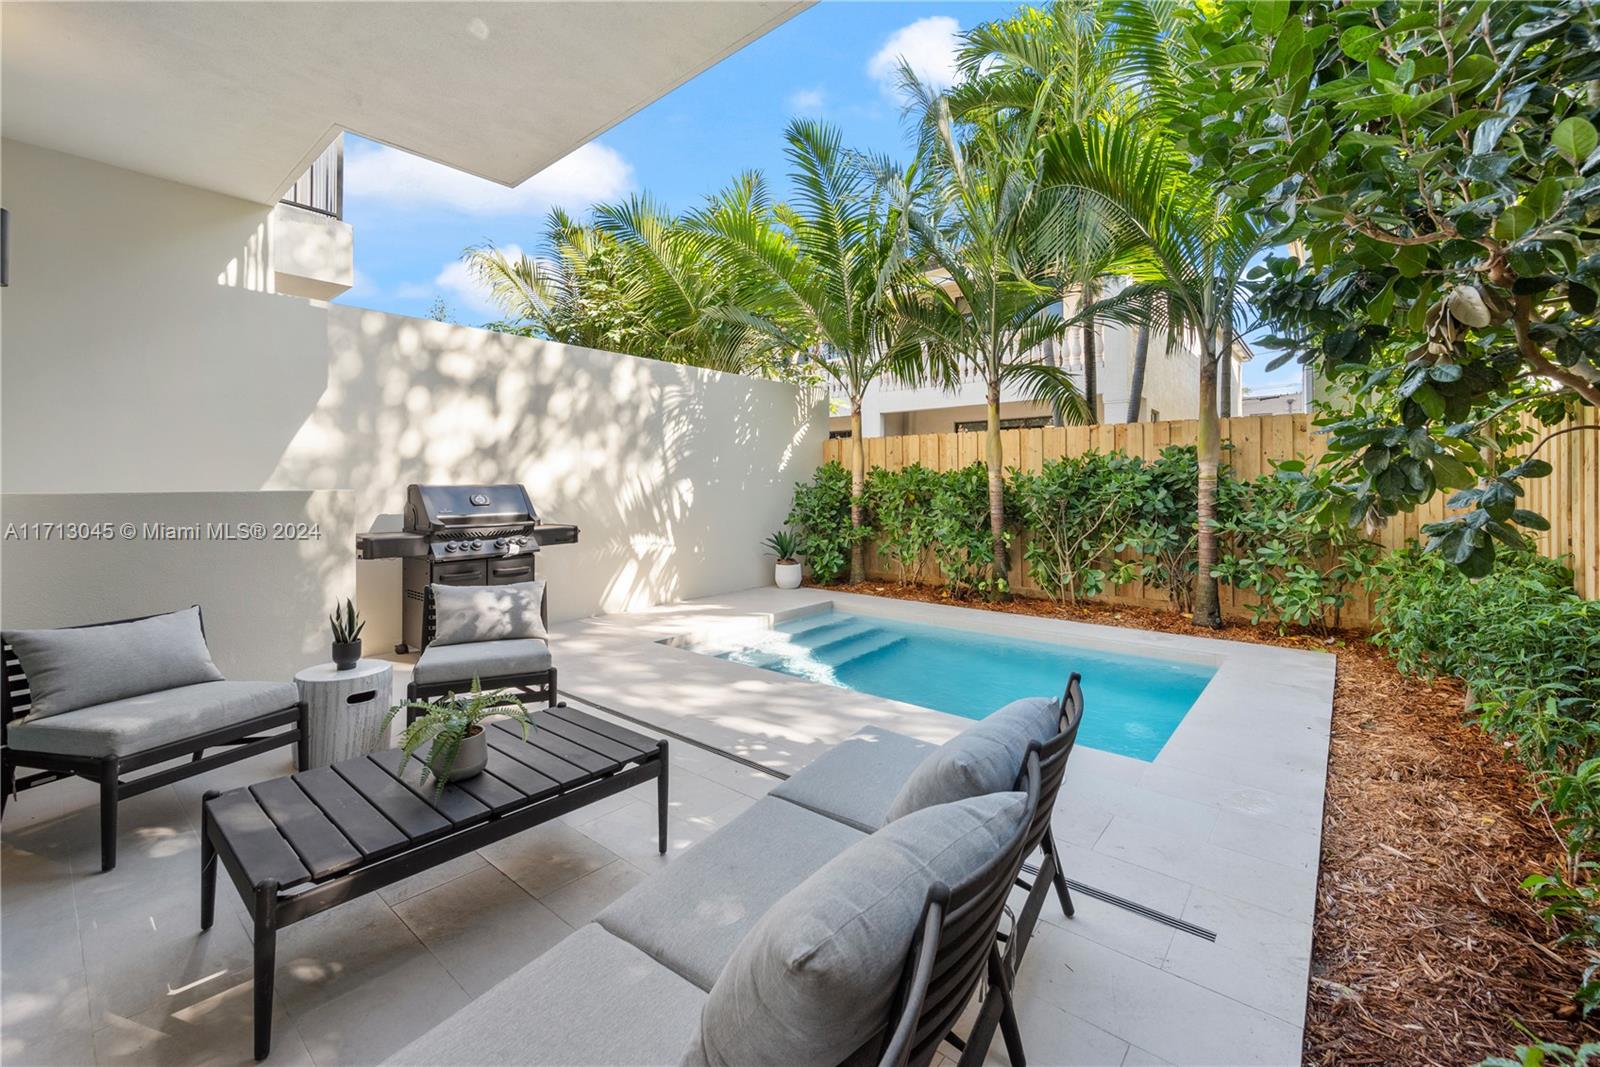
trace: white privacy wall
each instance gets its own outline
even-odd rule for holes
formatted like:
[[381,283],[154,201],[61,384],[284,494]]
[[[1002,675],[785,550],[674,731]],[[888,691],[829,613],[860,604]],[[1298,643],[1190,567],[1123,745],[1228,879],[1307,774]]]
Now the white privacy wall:
[[[0,147],[0,194],[11,213],[11,285],[0,291],[0,488],[7,494],[214,493],[219,510],[234,507],[227,494],[252,491],[345,490],[358,529],[399,513],[408,482],[521,482],[545,516],[582,526],[581,544],[548,549],[539,561],[551,584],[552,617],[563,619],[718,593],[771,581],[771,567],[758,542],[784,520],[795,481],[809,478],[819,461],[826,409],[790,386],[353,308],[321,306],[273,292],[271,237],[264,207],[6,140]],[[399,565],[362,564],[356,579],[371,649],[399,640]],[[327,603],[356,591],[333,563],[353,557],[353,544],[322,541],[323,558],[284,562],[286,591],[310,572],[328,575]],[[97,602],[74,571],[70,550],[51,558],[87,622]],[[308,662],[303,635],[269,635],[289,670]],[[0,589],[0,622],[33,626],[35,610]],[[217,597],[228,597],[236,572],[216,570]]]

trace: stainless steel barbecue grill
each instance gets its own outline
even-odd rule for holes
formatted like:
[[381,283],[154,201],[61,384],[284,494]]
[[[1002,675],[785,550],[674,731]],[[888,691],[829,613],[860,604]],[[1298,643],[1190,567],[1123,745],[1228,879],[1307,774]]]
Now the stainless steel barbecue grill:
[[486,585],[531,581],[536,577],[535,557],[543,546],[577,543],[578,526],[541,521],[524,487],[516,484],[457,486],[408,485],[402,531],[358,534],[356,544],[360,559],[402,558],[404,575],[403,647],[421,651],[432,638],[432,619],[425,617],[426,588],[429,584]]

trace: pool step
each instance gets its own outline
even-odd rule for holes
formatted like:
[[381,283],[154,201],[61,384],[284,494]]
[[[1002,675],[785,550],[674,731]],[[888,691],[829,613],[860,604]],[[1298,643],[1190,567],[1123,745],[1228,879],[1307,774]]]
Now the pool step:
[[854,620],[848,627],[828,632],[813,640],[811,635],[806,635],[806,639],[794,641],[794,643],[815,653],[821,655],[839,647],[853,643],[882,633],[881,628]]
[[786,635],[793,639],[811,635],[823,634],[856,625],[858,620],[851,618],[841,618],[831,612],[784,623],[775,628],[775,632]]
[[907,643],[906,637],[874,629],[871,635],[842,648],[838,648],[828,656],[826,662],[836,669],[859,662],[869,657]]

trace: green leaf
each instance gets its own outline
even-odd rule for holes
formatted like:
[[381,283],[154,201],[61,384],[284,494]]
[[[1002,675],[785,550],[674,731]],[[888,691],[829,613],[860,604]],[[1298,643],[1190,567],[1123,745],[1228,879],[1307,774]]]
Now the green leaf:
[[1523,203],[1532,210],[1540,221],[1548,219],[1560,205],[1562,198],[1562,185],[1554,176],[1547,176],[1524,194]]
[[1289,0],[1254,0],[1250,7],[1250,20],[1252,28],[1256,33],[1267,36],[1277,33],[1287,20],[1289,15]]
[[1551,143],[1562,156],[1575,167],[1600,145],[1600,135],[1589,121],[1579,116],[1571,116],[1560,123],[1552,134]]
[[1365,63],[1377,50],[1381,43],[1380,31],[1376,27],[1366,26],[1354,26],[1344,31],[1339,37],[1339,46],[1344,55],[1357,62]]
[[1441,453],[1433,458],[1432,462],[1436,484],[1443,489],[1457,489],[1471,487],[1477,480],[1471,470],[1459,460],[1447,453]]
[[1525,204],[1514,204],[1505,209],[1496,220],[1493,231],[1496,238],[1503,241],[1513,241],[1527,231],[1537,220],[1535,212]]
[[1394,263],[1401,276],[1405,278],[1414,278],[1422,273],[1427,264],[1428,254],[1426,246],[1420,245],[1405,245],[1396,247],[1394,254]]

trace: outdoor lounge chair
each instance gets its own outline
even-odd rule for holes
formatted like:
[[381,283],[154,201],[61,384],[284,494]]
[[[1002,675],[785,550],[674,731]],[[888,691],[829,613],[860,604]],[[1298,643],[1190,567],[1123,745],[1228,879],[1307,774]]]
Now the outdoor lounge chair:
[[[919,770],[903,776],[907,789],[939,801],[885,818],[897,798],[882,801],[873,831],[772,793],[608,907],[596,919],[413,1042],[388,1062],[395,1065],[736,1063],[748,1062],[928,1064],[986,975],[990,992],[966,1041],[955,1043],[965,1067],[983,1062],[996,1027],[1003,1032],[1013,1064],[1025,1061],[1009,988],[1022,945],[1020,919],[1002,934],[998,926],[1027,854],[1048,836],[1050,811],[1081,716],[1081,692],[1074,681],[1065,700],[1017,701],[942,746],[915,744]],[[991,827],[984,859],[957,877],[935,877],[935,860],[907,875],[889,861],[928,836],[975,814]],[[830,779],[841,767],[839,749],[868,747],[858,734],[789,779],[797,788]],[[891,935],[877,914],[891,882],[915,896],[893,901],[900,924]],[[860,927],[877,931],[864,945],[837,932]],[[900,759],[910,749],[891,739]],[[1053,881],[1044,870],[1034,885]]]
[[[416,700],[469,691],[476,679],[484,690],[516,689],[529,698],[553,705],[557,700],[556,673],[548,643],[548,608],[545,581],[479,586],[428,585],[424,595],[424,633],[431,635],[414,667],[407,699]],[[408,719],[420,714],[413,710]]]
[[[181,611],[114,622],[50,630],[7,631],[2,635],[6,685],[0,688],[0,813],[11,793],[74,775],[99,782],[102,872],[115,868],[119,801],[278,747],[295,745],[297,766],[307,768],[306,710],[292,682],[226,681],[211,661],[198,605]],[[121,775],[186,757],[184,762],[129,780]],[[18,768],[38,769],[40,773],[17,777]]]

